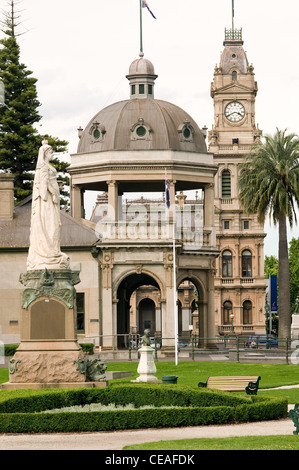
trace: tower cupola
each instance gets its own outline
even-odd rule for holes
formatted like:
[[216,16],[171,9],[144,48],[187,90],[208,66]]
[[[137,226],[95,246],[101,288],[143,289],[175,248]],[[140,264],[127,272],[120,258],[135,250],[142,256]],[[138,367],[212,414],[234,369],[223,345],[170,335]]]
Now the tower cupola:
[[138,59],[134,60],[131,64],[129,70],[129,74],[125,77],[129,80],[130,86],[130,99],[143,99],[150,98],[154,99],[154,87],[157,76],[155,72],[153,64],[148,60],[144,58],[143,52],[140,52]]

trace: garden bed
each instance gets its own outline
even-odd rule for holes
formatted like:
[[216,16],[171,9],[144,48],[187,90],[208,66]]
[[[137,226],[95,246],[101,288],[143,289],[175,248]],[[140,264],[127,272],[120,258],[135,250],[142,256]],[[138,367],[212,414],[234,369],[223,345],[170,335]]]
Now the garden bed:
[[[159,384],[130,384],[109,386],[104,389],[82,389],[62,390],[38,393],[26,397],[26,390],[23,396],[8,398],[0,403],[0,433],[89,432],[157,427],[197,426],[201,425],[218,424],[277,419],[287,416],[287,400],[283,398],[274,398],[254,396],[250,397],[217,391]],[[79,405],[83,406],[92,403],[100,403],[104,405],[115,404],[117,409],[108,411],[64,412],[42,413],[44,411]],[[124,409],[118,408],[130,404],[134,405],[135,409]],[[152,408],[145,409],[139,408],[150,404]]]

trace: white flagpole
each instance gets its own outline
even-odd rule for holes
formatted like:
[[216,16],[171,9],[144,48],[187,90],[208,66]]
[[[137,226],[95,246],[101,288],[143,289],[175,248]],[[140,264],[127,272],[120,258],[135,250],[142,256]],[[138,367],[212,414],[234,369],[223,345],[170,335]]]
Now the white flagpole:
[[176,277],[176,249],[175,245],[176,239],[176,214],[175,205],[174,207],[173,229],[173,278],[174,300],[174,315],[175,337],[175,364],[178,365],[178,304],[177,293],[176,282],[177,284]]
[[[173,246],[173,298],[174,320],[174,325],[175,347],[175,364],[178,365],[178,307],[177,290],[176,286],[177,282],[176,277],[176,245],[175,247],[176,239],[176,208],[174,203],[173,212],[173,232],[172,236]],[[165,168],[165,186],[166,186],[166,181],[168,180],[166,170]],[[165,187],[165,192],[166,204],[167,206],[167,188]],[[168,216],[169,214],[169,207],[168,209]],[[168,219],[169,221],[169,216]]]

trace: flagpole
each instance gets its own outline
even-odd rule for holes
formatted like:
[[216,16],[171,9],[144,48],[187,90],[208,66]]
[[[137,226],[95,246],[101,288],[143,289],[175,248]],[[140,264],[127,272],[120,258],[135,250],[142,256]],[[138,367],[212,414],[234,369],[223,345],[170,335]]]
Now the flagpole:
[[143,53],[143,36],[142,19],[142,0],[140,0],[140,53]]
[[[173,260],[173,305],[174,319],[175,353],[175,364],[178,365],[178,312],[177,310],[178,306],[177,291],[176,284],[177,286],[176,273],[176,248],[175,244],[176,238],[176,208],[174,203],[173,212],[173,217],[172,221],[173,229],[172,238]],[[168,221],[170,220],[169,213],[170,206],[169,189],[167,174],[165,169],[165,198],[166,206],[168,209]]]
[[174,300],[174,315],[175,337],[175,364],[178,365],[178,307],[177,290],[176,286],[177,282],[176,277],[176,249],[175,245],[176,235],[176,212],[175,207],[174,205],[173,227],[173,278]]
[[234,32],[234,0],[232,0],[232,29]]

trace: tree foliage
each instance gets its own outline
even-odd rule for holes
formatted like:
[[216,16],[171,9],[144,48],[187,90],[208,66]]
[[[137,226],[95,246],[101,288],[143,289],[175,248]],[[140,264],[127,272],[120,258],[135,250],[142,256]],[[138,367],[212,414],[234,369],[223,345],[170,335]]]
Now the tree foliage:
[[[15,201],[18,202],[31,194],[35,168],[39,149],[43,140],[47,140],[55,152],[66,152],[67,142],[50,136],[40,135],[34,126],[41,120],[38,109],[41,105],[38,99],[36,86],[37,80],[32,76],[32,72],[25,65],[20,62],[20,48],[17,41],[16,29],[18,25],[14,8],[15,0],[10,0],[9,4],[11,8],[9,12],[5,13],[2,32],[6,35],[0,42],[0,78],[3,85],[4,93],[0,108],[0,170],[12,173],[15,177]],[[63,173],[62,178],[67,185],[69,180],[65,174],[68,164],[60,161],[56,158],[52,163],[58,171]]]
[[292,238],[289,245],[289,253],[290,275],[290,287],[291,309],[294,313],[296,306],[296,300],[299,295],[299,238]]
[[264,223],[267,214],[279,227],[279,263],[278,282],[280,287],[279,306],[279,336],[284,337],[290,337],[291,317],[289,267],[286,220],[288,219],[291,227],[296,220],[296,209],[299,205],[299,140],[297,135],[277,129],[274,136],[266,136],[263,142],[259,142],[253,146],[250,154],[245,157],[241,167],[239,182],[241,203],[246,213],[251,214],[256,213],[260,222]]
[[266,279],[268,279],[270,275],[278,275],[278,259],[277,257],[273,255],[269,256],[266,255],[265,257],[264,264],[264,275]]

